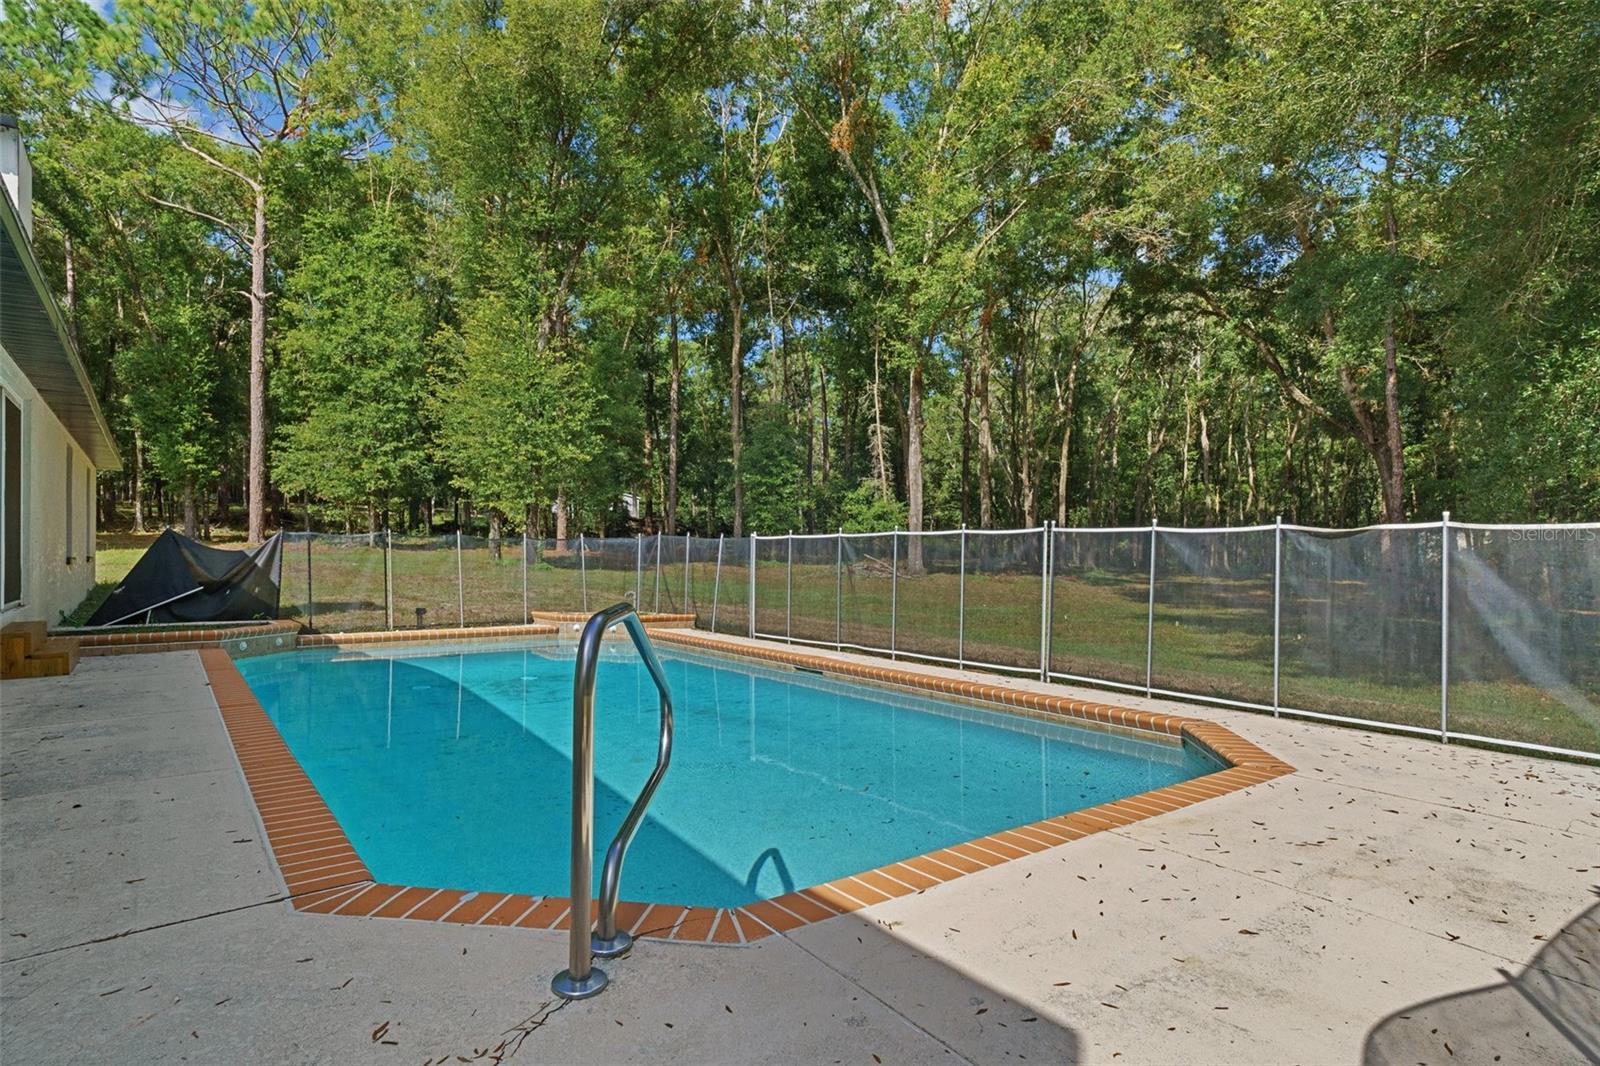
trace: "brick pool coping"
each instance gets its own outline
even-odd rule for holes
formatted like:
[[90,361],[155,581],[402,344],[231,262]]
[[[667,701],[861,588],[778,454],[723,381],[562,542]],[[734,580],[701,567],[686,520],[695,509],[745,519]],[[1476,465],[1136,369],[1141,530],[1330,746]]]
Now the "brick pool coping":
[[213,624],[162,624],[151,628],[132,627],[85,631],[69,629],[62,634],[79,641],[80,653],[84,655],[106,655],[194,650],[220,646],[230,641],[259,641],[264,637],[286,638],[300,632],[300,625],[292,619],[254,623]]
[[541,622],[521,625],[457,627],[453,628],[368,631],[337,633],[302,633],[298,639],[298,647],[347,647],[371,644],[452,642],[467,639],[505,638],[512,639],[529,636],[552,636],[559,633],[559,626]]
[[[645,625],[672,626],[692,625],[696,619],[696,615],[692,613],[652,612],[639,612],[639,618]],[[530,617],[537,622],[576,623],[586,623],[592,616],[592,612],[554,611],[535,609],[530,612]]]
[[[738,658],[742,657],[1104,725],[1155,732],[1188,739],[1217,755],[1229,767],[1205,776],[993,834],[742,907],[714,908],[638,902],[618,903],[618,926],[638,936],[724,945],[745,944],[926,889],[977,871],[1291,774],[1294,768],[1225,728],[1202,719],[1140,712],[1093,702],[774,648],[755,647],[665,628],[652,632],[654,640]],[[566,897],[431,888],[377,883],[223,647],[207,647],[198,652],[294,908],[313,913],[546,929],[569,929],[571,905]]]

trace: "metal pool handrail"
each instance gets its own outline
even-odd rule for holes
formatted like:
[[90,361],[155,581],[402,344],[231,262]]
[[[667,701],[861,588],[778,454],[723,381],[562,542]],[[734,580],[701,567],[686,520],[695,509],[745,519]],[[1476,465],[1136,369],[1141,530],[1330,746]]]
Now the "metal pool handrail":
[[[673,734],[673,716],[670,688],[657,655],[633,604],[622,602],[596,612],[585,625],[579,637],[574,680],[573,719],[571,875],[570,884],[571,911],[568,968],[554,977],[551,990],[565,999],[584,999],[602,992],[609,982],[606,972],[592,965],[591,955],[609,959],[627,953],[633,941],[629,933],[616,929],[615,911],[625,853],[670,762]],[[660,693],[660,730],[657,763],[606,852],[600,887],[599,928],[591,934],[593,827],[593,762],[595,682],[604,633],[619,622],[625,626]]]

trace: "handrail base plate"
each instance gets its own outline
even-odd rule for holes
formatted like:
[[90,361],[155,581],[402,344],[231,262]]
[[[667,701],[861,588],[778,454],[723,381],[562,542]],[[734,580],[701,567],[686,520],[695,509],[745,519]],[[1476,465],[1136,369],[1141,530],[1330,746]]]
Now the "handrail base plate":
[[573,978],[569,970],[563,970],[552,980],[551,991],[566,1000],[579,1000],[592,997],[604,991],[610,981],[604,970],[594,966],[586,978],[580,981]]
[[633,946],[633,938],[628,932],[619,930],[612,939],[604,939],[597,932],[591,936],[591,952],[593,956],[606,959],[616,958],[627,954]]

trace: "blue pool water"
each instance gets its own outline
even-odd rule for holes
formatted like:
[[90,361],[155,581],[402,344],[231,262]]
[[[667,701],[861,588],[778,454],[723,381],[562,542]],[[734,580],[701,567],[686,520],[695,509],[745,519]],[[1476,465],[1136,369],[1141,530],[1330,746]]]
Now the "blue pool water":
[[[707,906],[735,906],[848,875],[1004,829],[1213,772],[1220,765],[1194,746],[1147,741],[710,658],[669,653],[662,658],[675,697],[676,735],[672,764],[628,855],[622,898]],[[568,889],[573,649],[569,646],[500,647],[466,654],[294,652],[240,660],[238,667],[378,881],[411,885],[566,896]],[[605,848],[654,763],[658,714],[656,690],[630,646],[610,648],[598,674],[596,722],[596,872]]]

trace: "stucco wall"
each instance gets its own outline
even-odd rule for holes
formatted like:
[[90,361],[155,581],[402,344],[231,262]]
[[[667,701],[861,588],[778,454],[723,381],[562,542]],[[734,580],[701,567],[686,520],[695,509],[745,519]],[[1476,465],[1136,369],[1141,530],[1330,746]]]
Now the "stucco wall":
[[[0,387],[22,407],[24,435],[23,496],[23,599],[20,604],[0,610],[0,624],[20,620],[42,620],[52,625],[81,602],[94,583],[93,539],[94,517],[85,480],[89,460],[4,349],[0,347]],[[72,507],[72,564],[67,564],[67,452],[73,454]]]

